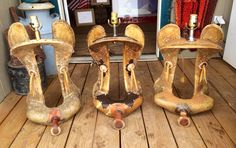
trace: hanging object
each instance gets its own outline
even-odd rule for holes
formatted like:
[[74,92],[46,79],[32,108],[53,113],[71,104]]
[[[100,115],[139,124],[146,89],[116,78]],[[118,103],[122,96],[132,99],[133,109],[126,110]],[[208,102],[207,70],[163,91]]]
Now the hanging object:
[[[208,93],[206,70],[207,70],[207,61],[213,54],[217,53],[222,50],[222,47],[218,45],[223,41],[223,33],[222,29],[218,26],[214,24],[207,25],[202,31],[200,38],[193,38],[194,34],[194,30],[196,22],[196,16],[191,14],[191,18],[189,23],[190,31],[192,31],[191,36],[187,39],[181,37],[180,31],[180,27],[174,24],[170,24],[163,27],[158,34],[158,45],[162,54],[164,58],[164,66],[163,71],[160,77],[156,81],[154,85],[155,93],[155,103],[160,106],[172,112],[179,114],[178,125],[186,127],[190,125],[190,120],[188,116],[192,114],[203,112],[209,110],[213,107],[213,98],[207,95]],[[172,86],[175,74],[176,65],[177,65],[178,56],[180,49],[184,50],[189,49],[197,49],[197,52],[195,64],[195,70],[194,79],[195,77],[194,86],[194,93],[192,98],[188,99],[184,99],[176,97],[172,92]],[[190,28],[192,23],[192,29]]]
[[[113,125],[114,128],[119,130],[125,127],[125,122],[121,119],[126,116],[138,108],[142,103],[142,94],[141,87],[135,76],[135,72],[134,71],[137,61],[140,56],[144,46],[144,35],[142,30],[136,25],[131,24],[126,27],[125,32],[125,36],[115,36],[109,37],[107,36],[103,27],[98,25],[93,27],[89,32],[87,38],[89,51],[92,57],[99,68],[99,74],[97,82],[94,84],[93,95],[94,100],[93,101],[96,108],[108,116],[115,119]],[[123,52],[123,71],[125,88],[126,94],[126,98],[122,100],[116,101],[110,97],[109,91],[110,81],[110,62],[108,44],[111,43],[117,43],[119,42],[124,43]]]
[[[79,90],[71,80],[69,76],[68,70],[68,66],[70,58],[73,52],[73,48],[75,41],[75,36],[73,31],[71,27],[66,23],[62,21],[57,21],[52,24],[53,38],[55,39],[42,39],[38,38],[31,41],[22,23],[15,23],[11,25],[9,30],[8,37],[9,44],[11,49],[10,53],[19,59],[21,63],[25,66],[30,77],[29,84],[29,92],[27,96],[27,112],[26,112],[28,119],[34,122],[48,125],[52,125],[51,132],[52,135],[59,135],[61,131],[59,124],[67,120],[77,113],[80,107],[79,94]],[[62,95],[64,99],[62,104],[59,107],[49,108],[45,105],[45,101],[41,85],[41,80],[35,57],[34,48],[40,45],[44,45],[49,44],[55,48],[55,59],[57,67],[59,81],[60,81],[62,91]],[[32,26],[36,28],[38,27],[37,17],[32,17]]]

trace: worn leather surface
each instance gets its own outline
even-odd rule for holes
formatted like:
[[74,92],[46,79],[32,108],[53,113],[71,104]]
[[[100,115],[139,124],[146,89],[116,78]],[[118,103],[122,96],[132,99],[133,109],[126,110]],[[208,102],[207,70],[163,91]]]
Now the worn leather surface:
[[[183,110],[190,114],[193,114],[205,111],[211,109],[213,106],[213,98],[207,95],[208,90],[207,87],[207,81],[200,79],[202,70],[201,65],[205,63],[206,64],[210,57],[214,54],[223,49],[220,44],[223,40],[223,33],[222,29],[218,26],[213,24],[206,26],[203,30],[200,38],[193,42],[188,41],[180,36],[180,30],[178,26],[174,24],[168,24],[159,31],[157,40],[159,48],[163,55],[164,59],[164,66],[163,71],[160,77],[156,80],[154,85],[155,93],[155,102],[160,106],[172,112],[176,112],[178,113]],[[178,56],[180,49],[184,50],[192,48],[197,48],[197,52],[195,66],[195,72],[194,76],[195,80],[194,87],[194,93],[192,98],[185,98],[183,99],[175,96],[172,92],[173,87],[172,87],[175,74],[175,70],[177,65]],[[169,69],[167,68],[168,64],[166,63],[171,63],[171,68]]]
[[[27,96],[27,116],[31,121],[43,124],[51,124],[51,116],[58,116],[61,122],[67,120],[75,114],[79,110],[80,106],[79,94],[79,90],[71,80],[69,76],[68,70],[68,66],[70,58],[73,52],[73,46],[75,42],[75,37],[74,33],[72,29],[68,24],[63,21],[55,21],[52,26],[53,35],[53,39],[30,40],[28,35],[24,27],[21,23],[16,23],[12,24],[9,30],[8,36],[9,42],[11,49],[11,54],[19,59],[21,63],[25,66],[27,70],[29,75],[33,75],[31,82],[31,88],[29,93]],[[60,106],[53,108],[48,108],[45,104],[45,99],[42,90],[41,85],[41,81],[35,57],[34,48],[40,45],[50,45],[54,46],[55,50],[55,57],[57,68],[59,78],[62,91],[63,98],[63,102]],[[49,58],[55,58],[53,57],[46,57]]]
[[[101,72],[99,69],[99,76],[97,81],[94,85],[93,93],[94,103],[97,109],[103,112],[109,116],[114,117],[113,109],[117,107],[122,110],[122,116],[126,116],[140,106],[142,102],[142,95],[141,86],[137,80],[137,88],[134,87],[134,83],[131,79],[130,72],[127,71],[127,65],[132,62],[135,66],[141,54],[144,46],[144,36],[143,32],[137,25],[131,24],[126,27],[125,32],[125,36],[111,37],[107,37],[105,31],[103,27],[98,25],[93,27],[88,34],[87,42],[88,42],[89,51],[92,57],[99,67],[99,65],[106,65],[107,69],[104,75],[102,88],[100,90],[101,82]],[[110,59],[109,54],[108,43],[113,43],[113,42],[117,43],[120,42],[124,43],[123,52],[123,69],[125,89],[128,95],[123,101],[112,101],[109,97],[109,88],[111,79],[110,76]]]

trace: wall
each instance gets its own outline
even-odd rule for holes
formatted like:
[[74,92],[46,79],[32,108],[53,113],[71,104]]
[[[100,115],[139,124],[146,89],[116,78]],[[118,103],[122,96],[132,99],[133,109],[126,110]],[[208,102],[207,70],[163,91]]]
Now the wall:
[[228,63],[235,68],[236,68],[236,59],[235,57],[236,53],[235,46],[235,42],[234,44],[236,37],[236,32],[235,28],[236,24],[236,1],[233,2],[233,3],[231,15],[228,29],[228,35],[226,41],[225,49],[223,59]]
[[11,86],[9,82],[9,78],[7,72],[7,64],[9,57],[9,52],[8,47],[5,40],[3,33],[9,26],[11,22],[11,20],[9,12],[9,7],[18,5],[18,0],[0,0],[0,33],[1,31],[0,38],[0,103],[4,98],[11,90]]
[[230,17],[232,7],[233,3],[233,0],[218,0],[216,8],[214,14],[214,16],[223,16],[224,19],[226,23],[227,24],[223,25],[222,29],[223,29],[225,36],[225,40],[226,38],[228,29]]

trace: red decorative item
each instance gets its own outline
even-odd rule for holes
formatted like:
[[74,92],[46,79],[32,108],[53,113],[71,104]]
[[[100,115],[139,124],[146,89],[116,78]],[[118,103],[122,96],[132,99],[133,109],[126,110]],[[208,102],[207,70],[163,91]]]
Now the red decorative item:
[[197,14],[198,16],[198,27],[195,31],[195,37],[199,37],[202,29],[211,22],[213,15],[217,2],[217,0],[176,0],[175,6],[176,10],[175,15],[176,13],[176,24],[180,27],[182,32],[182,36],[185,37],[188,35],[188,31],[186,27],[189,21],[190,15],[191,14]]

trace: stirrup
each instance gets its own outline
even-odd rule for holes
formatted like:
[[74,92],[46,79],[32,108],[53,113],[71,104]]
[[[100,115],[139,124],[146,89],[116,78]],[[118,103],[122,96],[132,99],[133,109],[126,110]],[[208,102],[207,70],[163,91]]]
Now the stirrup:
[[[19,59],[26,68],[30,77],[29,88],[30,88],[29,92],[27,96],[27,116],[31,121],[42,124],[48,125],[52,125],[51,134],[54,135],[59,135],[61,131],[59,124],[73,116],[79,110],[80,106],[79,94],[79,90],[71,80],[68,73],[68,66],[70,58],[73,52],[73,46],[75,42],[75,38],[74,33],[71,27],[66,23],[62,21],[55,21],[52,27],[53,35],[54,39],[46,39],[30,40],[28,35],[24,27],[21,23],[16,23],[12,24],[9,30],[8,36],[9,40],[9,44],[11,48],[11,54]],[[42,91],[41,82],[34,51],[33,52],[34,47],[45,44],[54,46],[55,50],[55,58],[57,67],[58,75],[62,91],[63,98],[64,98],[63,102],[60,106],[53,108],[48,108],[45,104],[45,99]]]
[[[113,125],[114,128],[119,130],[124,128],[125,124],[122,118],[126,116],[132,112],[139,107],[142,103],[142,94],[141,87],[135,76],[134,69],[138,59],[140,56],[144,46],[144,35],[141,29],[137,25],[131,24],[126,27],[125,32],[125,36],[113,37],[106,37],[105,31],[103,27],[98,25],[93,27],[88,34],[88,39],[87,37],[89,51],[92,57],[98,66],[99,68],[99,76],[97,81],[94,85],[93,92],[94,104],[96,108],[110,117],[115,118]],[[110,64],[109,51],[108,46],[107,48],[108,43],[113,43],[116,42],[120,42],[124,43],[123,52],[123,69],[125,89],[127,94],[125,99],[120,101],[116,101],[112,100],[109,96],[110,72]]]
[[[164,66],[163,71],[160,77],[156,81],[154,85],[155,93],[155,103],[160,106],[170,111],[181,115],[178,120],[178,125],[186,127],[190,125],[190,120],[188,115],[203,112],[209,110],[213,107],[213,99],[207,95],[207,86],[206,71],[208,58],[223,49],[219,45],[223,40],[223,33],[222,29],[218,26],[213,24],[206,26],[202,31],[200,39],[196,39],[195,41],[188,41],[184,38],[180,38],[180,30],[178,26],[174,24],[169,24],[161,29],[158,35],[158,45],[163,55],[164,59]],[[197,52],[195,66],[195,72],[194,79],[195,77],[194,88],[194,93],[192,98],[188,99],[182,99],[175,96],[172,92],[172,86],[173,82],[179,53],[181,49],[193,49],[197,48]]]

